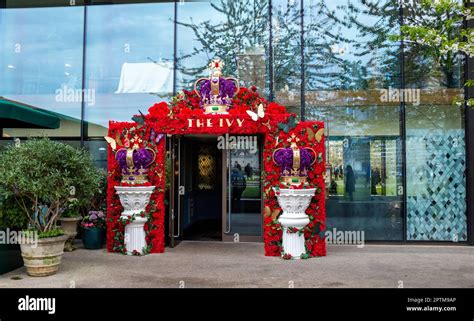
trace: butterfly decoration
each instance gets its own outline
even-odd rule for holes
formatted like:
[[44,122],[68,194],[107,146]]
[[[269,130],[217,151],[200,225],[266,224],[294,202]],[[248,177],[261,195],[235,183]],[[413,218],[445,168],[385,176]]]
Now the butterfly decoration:
[[287,133],[296,126],[296,117],[292,115],[293,116],[290,116],[287,123],[280,123],[278,124],[278,128],[282,130],[286,133]]
[[264,211],[264,216],[267,217],[271,217],[272,219],[273,220],[277,218],[281,211],[280,209],[275,209],[272,211],[269,206],[265,206]]
[[160,133],[159,134],[157,133],[152,129],[151,128],[150,139],[151,141],[157,144],[159,143],[164,136],[164,134]]
[[322,128],[318,130],[315,132],[311,128],[307,128],[306,130],[308,138],[309,141],[313,141],[315,138],[318,143],[319,143],[324,135],[324,128]]
[[111,147],[113,151],[116,151],[117,147],[117,143],[116,140],[108,136],[106,136],[104,137],[107,142]]
[[134,115],[132,118],[132,120],[136,122],[140,125],[143,125],[145,122],[145,115],[139,110],[140,115]]
[[272,188],[270,187],[266,188],[268,189],[264,189],[265,198],[267,199],[270,198],[270,194],[272,190]]
[[121,142],[121,137],[120,132],[117,131],[117,133],[115,139],[117,145],[119,146],[123,145],[122,140]]
[[251,117],[253,121],[258,121],[259,118],[264,118],[265,114],[263,104],[260,104],[257,109],[257,112],[256,112],[249,110],[246,111],[249,116]]
[[271,130],[270,121],[269,119],[266,123],[262,123],[262,125],[266,126],[269,130]]
[[323,230],[319,232],[318,235],[320,239],[324,239],[325,235],[325,231]]

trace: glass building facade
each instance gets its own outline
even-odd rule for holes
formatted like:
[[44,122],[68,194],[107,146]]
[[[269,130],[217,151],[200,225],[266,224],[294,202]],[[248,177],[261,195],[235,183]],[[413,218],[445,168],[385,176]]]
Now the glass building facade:
[[267,98],[285,105],[302,119],[326,121],[328,177],[329,186],[327,203],[328,229],[347,230],[365,230],[365,239],[376,241],[425,241],[472,242],[470,222],[468,147],[466,129],[466,109],[452,104],[454,97],[464,94],[462,84],[468,72],[468,65],[457,56],[440,62],[426,48],[409,42],[392,40],[403,24],[436,23],[431,13],[423,11],[417,1],[305,0],[235,0],[166,2],[128,1],[39,0],[33,1],[3,0],[0,5],[0,96],[51,112],[61,118],[59,129],[34,129],[2,128],[2,144],[7,144],[12,138],[45,135],[89,150],[99,166],[106,166],[106,144],[102,137],[107,134],[108,120],[127,121],[139,110],[145,112],[155,102],[168,99],[181,89],[192,89],[193,80],[206,74],[207,62],[214,57],[221,57],[226,63],[224,73],[239,78],[244,86],[255,85]]

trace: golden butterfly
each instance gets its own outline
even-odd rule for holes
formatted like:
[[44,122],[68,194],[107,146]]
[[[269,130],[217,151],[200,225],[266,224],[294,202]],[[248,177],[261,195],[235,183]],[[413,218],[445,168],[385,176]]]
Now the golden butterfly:
[[315,133],[313,129],[308,127],[306,130],[308,138],[309,141],[313,141],[315,138],[318,143],[319,143],[324,135],[324,128],[318,129]]
[[274,209],[272,212],[269,206],[265,206],[264,212],[264,216],[267,217],[271,216],[272,220],[276,219],[280,213],[281,210],[279,209]]

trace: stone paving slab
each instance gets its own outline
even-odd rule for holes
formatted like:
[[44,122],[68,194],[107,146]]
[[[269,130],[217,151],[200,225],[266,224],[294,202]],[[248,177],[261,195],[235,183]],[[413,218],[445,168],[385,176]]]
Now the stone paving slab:
[[165,287],[175,288],[181,286],[192,288],[201,287],[247,287],[251,288],[268,287],[318,287],[329,288],[378,287],[397,288],[402,280],[404,287],[474,287],[474,247],[458,245],[449,246],[427,245],[367,245],[363,248],[346,245],[328,245],[328,256],[303,260],[286,261],[276,257],[264,257],[262,243],[183,242],[174,249],[166,248],[166,253],[137,257],[105,252],[105,250],[87,250],[80,248],[76,251],[64,254],[63,263],[58,274],[43,278],[28,277],[24,267],[0,276],[0,288],[35,288],[39,287],[64,288],[74,287],[81,288],[140,287],[146,288]]

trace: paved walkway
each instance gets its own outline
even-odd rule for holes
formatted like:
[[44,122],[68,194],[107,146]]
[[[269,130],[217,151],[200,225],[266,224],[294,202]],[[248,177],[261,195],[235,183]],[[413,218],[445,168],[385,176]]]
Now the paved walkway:
[[44,278],[35,278],[27,276],[24,267],[0,276],[0,287],[18,287],[23,288],[46,287],[140,287],[286,287],[397,287],[403,282],[403,287],[474,287],[474,247],[461,246],[407,245],[367,245],[361,249],[355,246],[329,245],[327,257],[296,261],[285,261],[276,257],[264,257],[262,243],[247,243],[235,244],[216,242],[184,242],[175,248],[167,250],[164,254],[136,257],[107,253],[103,250],[94,251],[81,249],[64,254],[62,266],[58,274]]

